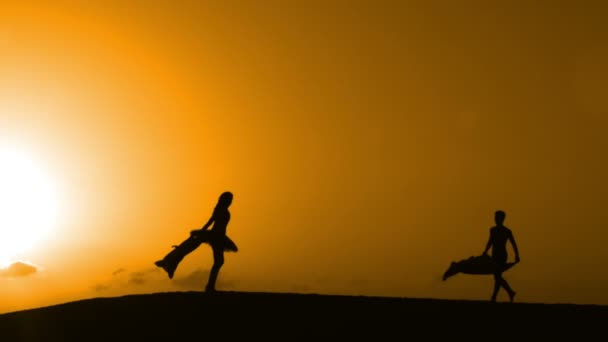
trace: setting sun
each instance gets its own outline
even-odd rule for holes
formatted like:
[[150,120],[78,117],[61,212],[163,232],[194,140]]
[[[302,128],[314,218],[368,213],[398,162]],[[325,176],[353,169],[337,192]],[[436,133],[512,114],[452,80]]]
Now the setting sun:
[[53,228],[57,212],[57,200],[53,185],[49,178],[28,154],[15,148],[0,147],[0,263],[6,263],[35,246],[40,241],[48,237]]

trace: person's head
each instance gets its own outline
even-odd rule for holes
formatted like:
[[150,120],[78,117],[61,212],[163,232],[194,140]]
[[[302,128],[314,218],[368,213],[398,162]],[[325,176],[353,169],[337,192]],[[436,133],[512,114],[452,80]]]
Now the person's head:
[[501,210],[497,210],[495,213],[495,221],[497,225],[502,225],[505,219],[506,215],[506,213],[505,212]]
[[233,198],[233,194],[230,192],[226,191],[221,194],[218,200],[217,206],[226,208],[229,207],[232,202]]

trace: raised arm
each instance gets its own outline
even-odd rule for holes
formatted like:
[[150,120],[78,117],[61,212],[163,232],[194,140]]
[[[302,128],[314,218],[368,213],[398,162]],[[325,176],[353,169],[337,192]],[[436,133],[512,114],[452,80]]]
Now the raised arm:
[[512,244],[515,255],[515,262],[519,262],[520,260],[520,258],[518,248],[512,232],[509,235],[509,240],[511,243]]

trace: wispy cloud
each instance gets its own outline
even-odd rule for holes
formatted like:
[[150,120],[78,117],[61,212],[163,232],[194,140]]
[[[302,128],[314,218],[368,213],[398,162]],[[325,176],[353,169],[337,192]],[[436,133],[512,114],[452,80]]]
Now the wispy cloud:
[[115,276],[126,271],[126,269],[122,268],[120,268],[118,269],[113,272],[112,273],[113,276]]
[[[145,285],[147,289],[150,287],[166,288],[166,286],[173,287],[182,290],[203,290],[208,280],[210,270],[201,268],[195,270],[183,276],[178,276],[170,280],[162,270],[158,268],[148,268],[134,271],[130,271],[124,268],[118,268],[107,281],[99,283],[90,288],[96,292],[104,292],[110,290],[120,290],[140,288]],[[217,281],[217,286],[226,289],[234,288],[235,283],[232,279],[226,278],[226,275],[221,274]]]
[[158,273],[158,269],[147,269],[141,271],[131,272],[129,275],[128,283],[136,285],[142,285],[146,283],[150,280],[152,275]]
[[[181,289],[203,289],[208,281],[210,270],[200,268],[195,270],[189,274],[183,277],[178,277],[173,280],[173,285]],[[220,275],[217,280],[217,286],[219,287],[228,289],[233,288],[235,283],[234,280],[228,279],[224,276]]]
[[34,274],[38,271],[38,267],[30,263],[21,261],[17,261],[4,268],[0,268],[0,276],[5,277],[25,277]]
[[148,268],[135,271],[130,271],[125,268],[121,267],[113,271],[107,281],[96,284],[91,287],[95,292],[103,292],[112,289],[124,289],[133,286],[141,286],[147,284],[152,284],[162,279],[161,271],[157,268]]
[[173,283],[176,287],[184,289],[203,288],[205,285],[209,275],[209,270],[198,269],[183,277],[179,277],[174,279]]
[[95,284],[97,285],[93,286],[93,290],[96,292],[102,292],[107,290],[111,287],[109,285],[105,284]]

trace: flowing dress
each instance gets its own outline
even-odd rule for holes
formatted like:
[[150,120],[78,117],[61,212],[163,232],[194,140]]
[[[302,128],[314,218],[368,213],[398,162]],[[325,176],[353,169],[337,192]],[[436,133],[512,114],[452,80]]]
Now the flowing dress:
[[199,247],[202,243],[207,243],[211,245],[223,245],[224,252],[237,252],[238,248],[234,242],[226,235],[218,234],[212,230],[206,230],[192,234],[185,240],[177,246],[173,246],[173,249],[162,259],[154,263],[158,266],[162,268],[167,272],[170,279],[173,278],[173,275],[183,258]]

